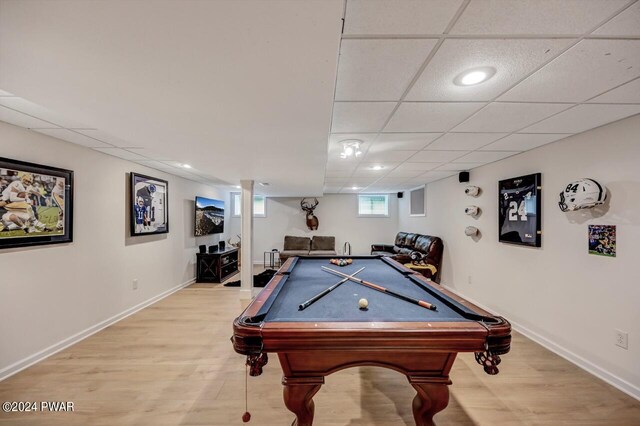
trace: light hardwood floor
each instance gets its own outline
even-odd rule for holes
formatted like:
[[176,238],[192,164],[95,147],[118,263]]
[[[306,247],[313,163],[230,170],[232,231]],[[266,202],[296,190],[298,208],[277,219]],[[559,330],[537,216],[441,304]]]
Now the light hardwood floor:
[[[237,288],[198,284],[186,288],[83,341],[0,383],[0,401],[74,401],[74,413],[0,413],[0,425],[240,425],[244,406],[245,359],[233,351],[230,341],[232,319],[242,311]],[[453,381],[449,406],[434,418],[438,425],[640,425],[640,403],[524,337],[515,333],[510,355],[504,356],[500,375],[487,376],[470,354],[461,354],[453,366],[451,377]],[[364,367],[345,370],[330,376],[314,399],[316,404],[315,425],[413,425],[411,402],[415,393],[404,376],[390,370]],[[276,356],[271,356],[262,376],[249,379],[249,407],[253,425],[289,425],[293,418],[282,403],[281,370]]]

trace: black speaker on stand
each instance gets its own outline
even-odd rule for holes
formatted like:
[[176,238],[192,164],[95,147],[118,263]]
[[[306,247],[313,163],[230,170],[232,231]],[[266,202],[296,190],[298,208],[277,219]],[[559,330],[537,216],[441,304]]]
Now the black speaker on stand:
[[201,254],[205,254],[206,252],[206,245],[199,245],[199,253]]
[[219,241],[218,246],[220,251],[224,251],[225,249],[225,241]]

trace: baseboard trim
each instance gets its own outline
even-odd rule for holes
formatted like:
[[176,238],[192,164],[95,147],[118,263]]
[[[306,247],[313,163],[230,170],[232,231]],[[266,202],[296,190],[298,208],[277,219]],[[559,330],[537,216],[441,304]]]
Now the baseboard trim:
[[162,299],[195,282],[195,277],[189,280],[148,299],[124,311],[94,325],[40,351],[14,363],[0,370],[0,382],[33,365],[83,340],[117,322],[157,302]]
[[[547,349],[602,380],[621,391],[637,400],[640,400],[640,388],[602,368],[594,364],[590,361],[575,353],[559,345],[554,342],[522,325],[509,320],[514,330]],[[455,289],[445,285],[441,285],[446,289],[464,298],[470,302],[485,310],[494,314],[502,315],[474,300],[465,296]]]

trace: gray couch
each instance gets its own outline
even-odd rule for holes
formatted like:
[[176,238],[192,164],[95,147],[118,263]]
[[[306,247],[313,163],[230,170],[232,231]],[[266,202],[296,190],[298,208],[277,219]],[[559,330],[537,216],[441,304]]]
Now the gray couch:
[[284,241],[284,247],[280,254],[280,259],[282,263],[290,257],[297,256],[319,256],[324,255],[333,256],[337,255],[335,248],[335,237],[331,236],[313,236],[313,238],[292,236],[285,236]]

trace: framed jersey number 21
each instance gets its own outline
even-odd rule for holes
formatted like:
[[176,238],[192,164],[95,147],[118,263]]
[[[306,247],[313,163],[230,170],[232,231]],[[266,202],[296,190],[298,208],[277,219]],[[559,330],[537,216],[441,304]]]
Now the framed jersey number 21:
[[499,225],[499,242],[537,247],[541,247],[541,173],[528,175],[499,181],[498,195]]

